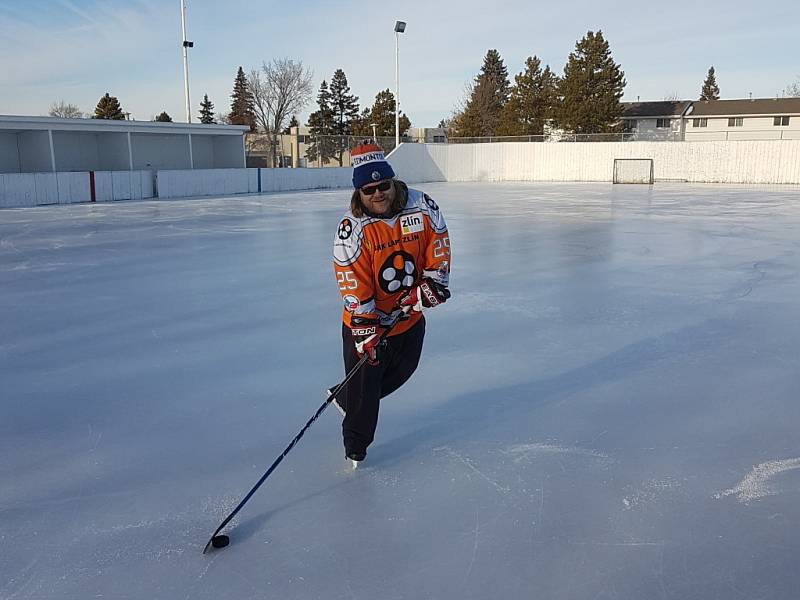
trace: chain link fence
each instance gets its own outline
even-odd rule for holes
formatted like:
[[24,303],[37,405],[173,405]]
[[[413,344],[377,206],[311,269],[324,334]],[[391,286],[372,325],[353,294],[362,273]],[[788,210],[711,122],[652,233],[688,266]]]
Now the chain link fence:
[[[323,136],[308,134],[281,134],[274,138],[266,134],[254,133],[246,135],[245,146],[248,167],[302,167],[318,168],[350,166],[350,151],[365,140],[373,140],[372,136]],[[395,148],[395,136],[378,136],[376,140],[378,144],[387,154]],[[404,143],[417,141],[405,137],[400,139]]]
[[542,135],[512,136],[464,137],[449,137],[446,143],[459,144],[514,142],[526,143],[535,142],[617,142],[640,141],[681,141],[680,132],[625,132],[582,134],[554,132]]

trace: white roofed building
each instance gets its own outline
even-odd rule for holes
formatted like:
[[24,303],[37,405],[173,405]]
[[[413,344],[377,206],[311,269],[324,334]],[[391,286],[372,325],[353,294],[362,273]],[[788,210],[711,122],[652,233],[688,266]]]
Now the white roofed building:
[[119,171],[177,169],[243,168],[245,164],[244,133],[250,129],[246,126],[216,125],[92,119],[66,119],[62,118],[0,115],[0,173],[30,173],[84,171]]

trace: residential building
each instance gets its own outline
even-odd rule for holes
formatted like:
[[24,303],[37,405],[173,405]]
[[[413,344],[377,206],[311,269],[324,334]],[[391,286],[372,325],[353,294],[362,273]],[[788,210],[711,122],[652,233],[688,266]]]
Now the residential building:
[[775,139],[800,139],[800,98],[775,98],[773,99],[749,99],[702,101],[695,101],[686,115],[685,141],[742,140]]
[[403,141],[423,143],[446,143],[447,139],[446,130],[442,128],[420,128],[410,127],[404,136]]
[[624,132],[631,135],[625,135],[625,141],[651,141],[656,140],[679,141],[683,139],[685,128],[684,116],[691,107],[692,101],[662,101],[628,102],[623,103],[624,111],[621,120]]

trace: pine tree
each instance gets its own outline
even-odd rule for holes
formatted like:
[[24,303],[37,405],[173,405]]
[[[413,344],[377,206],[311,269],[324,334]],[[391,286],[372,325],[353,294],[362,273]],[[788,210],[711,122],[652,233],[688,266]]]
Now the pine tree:
[[252,131],[256,131],[256,122],[254,104],[254,99],[244,72],[240,65],[237,73],[232,94],[231,111],[229,116],[231,125],[248,125]]
[[323,80],[320,86],[317,98],[318,109],[309,115],[308,124],[311,140],[305,154],[307,159],[311,162],[319,161],[325,164],[336,155],[337,149],[332,137],[334,130],[334,122],[333,111],[331,107],[331,96],[327,82]]
[[125,116],[122,110],[118,99],[107,93],[102,97],[101,97],[95,109],[95,113],[93,118],[97,119],[114,120],[124,120]]
[[352,135],[354,121],[358,120],[359,114],[359,108],[358,97],[351,94],[346,75],[342,69],[337,69],[334,74],[330,86],[330,93],[329,104],[333,119],[333,132],[335,136],[336,156],[340,166],[342,166],[344,153],[349,147],[347,136]]
[[290,120],[288,124],[282,131],[282,135],[287,135],[291,134],[291,130],[295,127],[299,127],[299,123],[295,115],[293,115]]
[[709,69],[705,80],[702,86],[699,100],[720,100],[720,91],[716,82],[715,71],[713,64]]
[[[390,89],[386,89],[377,93],[372,107],[366,115],[369,121],[365,124],[368,128],[367,135],[372,136],[372,131],[371,123],[377,124],[376,131],[377,136],[395,137],[395,98]],[[410,127],[411,123],[408,117],[401,112],[399,122],[400,136],[402,137]]]
[[507,69],[498,51],[494,49],[490,49],[485,56],[483,65],[471,88],[469,98],[466,103],[463,111],[454,118],[454,127],[457,137],[475,137],[496,135],[498,130],[500,114],[508,99],[510,88]]
[[372,128],[370,125],[372,123],[371,118],[371,107],[365,107],[352,124],[352,135],[360,137],[372,137],[373,133]]
[[601,30],[596,33],[589,31],[582,39],[577,42],[575,50],[570,53],[563,77],[559,80],[558,91],[561,101],[555,112],[555,120],[560,128],[571,132],[588,134],[614,131],[618,127],[623,108],[620,101],[626,84],[624,73],[618,64],[614,62],[608,42],[604,38]]
[[515,77],[515,83],[510,92],[509,98],[500,114],[497,134],[502,135],[512,136],[533,135],[542,135],[545,122],[550,119],[557,101],[557,78],[547,65],[542,71],[540,59],[536,56],[527,58],[525,65],[525,70]]
[[166,111],[163,111],[153,119],[156,122],[173,122],[172,118],[171,117]]
[[207,94],[204,94],[204,98],[200,105],[200,123],[205,124],[216,124],[216,120],[214,118],[214,105],[209,99]]

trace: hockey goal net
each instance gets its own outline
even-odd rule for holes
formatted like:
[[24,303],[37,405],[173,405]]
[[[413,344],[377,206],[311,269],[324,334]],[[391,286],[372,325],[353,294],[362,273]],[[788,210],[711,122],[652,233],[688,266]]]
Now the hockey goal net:
[[614,159],[613,172],[613,183],[632,184],[653,184],[654,180],[654,172],[653,159],[637,158],[629,158],[625,159]]

